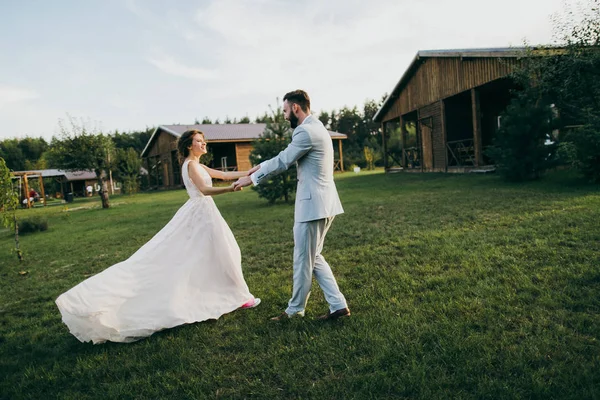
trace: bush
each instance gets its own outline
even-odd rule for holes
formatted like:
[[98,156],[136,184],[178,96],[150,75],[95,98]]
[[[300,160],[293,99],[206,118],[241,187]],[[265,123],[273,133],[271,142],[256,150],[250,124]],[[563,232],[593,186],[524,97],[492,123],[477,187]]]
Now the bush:
[[549,105],[539,101],[536,91],[531,88],[520,93],[511,102],[502,116],[501,125],[496,134],[493,144],[485,153],[492,158],[497,167],[499,173],[504,176],[507,180],[518,181],[537,179],[549,168],[555,164],[554,150],[556,145],[548,143],[553,126],[553,113]]
[[124,176],[122,179],[122,189],[124,194],[128,194],[129,195],[137,193],[140,189],[141,184],[140,183],[141,180],[139,176]]
[[577,159],[575,165],[587,179],[593,182],[600,183],[600,117],[596,117],[591,120],[592,121],[581,128],[575,130],[568,135],[567,139],[573,143],[577,154]]
[[557,164],[572,167],[577,165],[577,149],[574,143],[567,141],[563,141],[557,144],[556,152]]
[[37,217],[32,217],[18,222],[19,234],[24,234],[31,233],[39,231],[46,231],[48,228],[48,223],[45,218]]

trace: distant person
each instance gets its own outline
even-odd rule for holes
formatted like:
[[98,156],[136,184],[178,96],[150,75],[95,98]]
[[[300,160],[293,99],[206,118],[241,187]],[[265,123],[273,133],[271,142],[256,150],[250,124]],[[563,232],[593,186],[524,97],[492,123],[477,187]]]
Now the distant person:
[[292,296],[285,311],[271,319],[276,321],[297,316],[303,317],[310,292],[313,274],[323,291],[325,298],[329,305],[329,312],[318,318],[327,320],[350,316],[350,311],[330,267],[321,254],[326,234],[336,215],[344,213],[333,178],[333,167],[334,163],[332,142],[328,131],[318,119],[310,115],[310,100],[307,93],[301,90],[288,92],[283,98],[283,110],[285,118],[294,130],[291,143],[275,157],[251,169],[248,176],[239,179],[235,186],[239,188],[252,184],[257,185],[297,164],[298,182],[295,205],[293,268],[293,285]]
[[39,194],[32,188],[29,192],[29,200],[32,201],[39,201]]
[[63,322],[69,327],[71,333],[83,342],[101,343],[106,341],[121,342],[131,342],[150,335],[158,331],[184,324],[218,318],[239,308],[251,308],[260,304],[260,299],[252,296],[242,274],[240,249],[230,229],[214,203],[212,196],[235,191],[234,185],[223,187],[212,187],[212,178],[232,180],[247,175],[247,171],[235,172],[222,172],[207,167],[199,163],[199,158],[207,152],[204,134],[196,130],[190,130],[183,133],[176,144],[182,165],[182,175],[189,199],[177,212],[168,224],[127,260],[114,265],[79,284],[57,298],[56,303],[62,315]]
[[89,184],[86,188],[87,196],[90,197],[93,195],[93,187],[90,185]]

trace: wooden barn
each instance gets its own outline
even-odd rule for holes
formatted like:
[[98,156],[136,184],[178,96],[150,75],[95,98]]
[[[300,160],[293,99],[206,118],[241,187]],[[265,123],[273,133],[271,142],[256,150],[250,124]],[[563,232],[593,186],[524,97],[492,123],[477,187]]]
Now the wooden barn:
[[[208,150],[214,156],[209,165],[212,168],[228,171],[247,170],[252,167],[249,157],[252,148],[252,142],[260,137],[266,127],[266,123],[257,123],[255,124],[208,124],[186,125],[166,125],[160,126],[155,130],[141,154],[144,166],[148,172],[149,186],[155,188],[172,188],[181,186],[181,171],[177,156],[176,142],[183,132],[192,129],[202,131],[208,144]],[[344,134],[330,131],[330,135],[335,144],[333,148],[337,150],[335,164],[337,170],[344,170],[343,159],[342,141],[348,137]]]
[[462,172],[487,167],[490,163],[483,150],[491,144],[493,136],[501,121],[499,116],[509,103],[515,84],[509,76],[526,52],[523,48],[494,48],[483,49],[419,51],[410,65],[374,117],[375,121],[381,123],[383,135],[384,161],[386,169],[400,169],[418,171]]

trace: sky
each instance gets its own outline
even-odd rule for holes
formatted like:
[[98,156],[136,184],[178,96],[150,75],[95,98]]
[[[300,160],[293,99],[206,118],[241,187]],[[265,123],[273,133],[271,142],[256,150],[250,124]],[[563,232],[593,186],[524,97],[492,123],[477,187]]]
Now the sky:
[[337,110],[345,106],[361,108],[367,99],[379,100],[392,90],[419,50],[504,47],[552,43],[552,15],[563,12],[570,0],[303,0],[52,0],[0,0],[0,138],[43,137],[48,140],[59,133],[59,122],[71,117],[106,133],[140,130],[166,124],[193,124],[195,119],[255,118],[275,107],[286,92],[297,89],[307,90],[314,112]]

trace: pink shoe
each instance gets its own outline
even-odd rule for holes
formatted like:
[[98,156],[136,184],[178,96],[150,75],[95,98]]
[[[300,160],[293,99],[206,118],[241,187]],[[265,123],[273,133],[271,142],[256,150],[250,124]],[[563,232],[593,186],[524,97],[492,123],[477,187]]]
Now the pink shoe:
[[259,298],[253,298],[248,301],[241,306],[242,309],[253,308],[259,305],[261,301],[261,299]]

